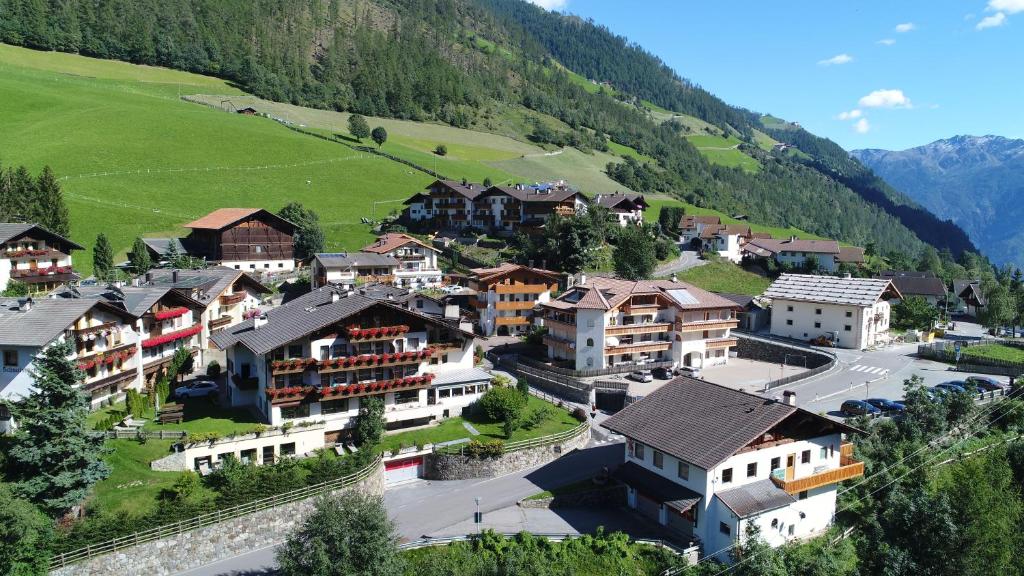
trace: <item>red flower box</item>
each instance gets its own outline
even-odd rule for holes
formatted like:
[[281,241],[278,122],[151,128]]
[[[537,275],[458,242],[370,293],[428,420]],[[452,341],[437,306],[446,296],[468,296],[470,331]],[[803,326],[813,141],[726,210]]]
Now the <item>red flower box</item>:
[[185,307],[170,308],[172,309],[162,310],[154,313],[154,318],[158,320],[166,320],[182,316],[189,312],[189,309]]
[[142,343],[142,348],[149,348],[193,336],[202,332],[202,324],[197,324],[188,328],[172,332],[144,340]]

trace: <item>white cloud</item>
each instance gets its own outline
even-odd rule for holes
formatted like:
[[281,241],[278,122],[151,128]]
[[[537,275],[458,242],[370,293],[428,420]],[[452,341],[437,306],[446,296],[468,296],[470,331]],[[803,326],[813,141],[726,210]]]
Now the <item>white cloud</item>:
[[998,12],[995,14],[984,18],[977,23],[975,27],[978,30],[983,30],[989,28],[999,27],[1005,24],[1006,20],[1006,15],[1002,12]]
[[853,110],[841,112],[841,113],[837,115],[837,119],[842,120],[847,120],[859,118],[862,116],[862,111],[858,109],[853,109]]
[[857,133],[862,134],[869,132],[871,128],[869,123],[866,118],[860,118],[857,122],[853,124],[853,128]]
[[895,26],[894,30],[899,33],[904,33],[912,31],[916,28],[915,24],[911,22],[902,23]]
[[995,11],[1013,14],[1024,11],[1024,0],[989,0],[986,10]]
[[877,40],[877,44],[888,46],[894,45],[896,42],[896,40],[889,38],[885,38],[887,39],[882,39],[878,41]]
[[845,64],[853,61],[853,57],[847,54],[842,53],[827,59],[819,61],[818,65],[824,66],[839,65]]
[[568,0],[528,0],[531,2],[549,11],[554,10],[559,10],[563,8],[568,4]]
[[911,100],[900,89],[881,89],[876,90],[861,98],[858,103],[860,107],[869,108],[912,108]]

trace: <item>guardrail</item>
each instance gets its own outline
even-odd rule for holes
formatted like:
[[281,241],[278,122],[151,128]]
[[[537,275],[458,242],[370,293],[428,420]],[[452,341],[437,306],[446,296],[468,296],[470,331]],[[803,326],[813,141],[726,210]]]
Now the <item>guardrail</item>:
[[162,430],[158,431],[122,430],[109,430],[104,432],[107,439],[136,439],[141,437],[149,439],[182,439],[186,437],[188,433],[183,431],[166,431]]
[[179,535],[185,532],[206,527],[228,520],[342,489],[366,479],[380,466],[382,457],[378,456],[369,465],[350,475],[265,498],[200,515],[190,519],[137,532],[67,552],[56,554],[50,560],[50,571],[98,556],[115,552],[128,547],[151,542],[167,537]]

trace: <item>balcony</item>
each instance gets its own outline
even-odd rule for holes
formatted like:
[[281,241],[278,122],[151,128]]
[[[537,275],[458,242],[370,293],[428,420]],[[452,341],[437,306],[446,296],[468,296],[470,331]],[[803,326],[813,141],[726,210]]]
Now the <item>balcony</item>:
[[538,294],[546,292],[549,290],[549,286],[542,284],[496,284],[492,286],[492,288],[496,294]]
[[421,375],[387,380],[345,385],[329,386],[304,386],[273,388],[268,388],[265,392],[272,405],[293,405],[305,402],[312,402],[384,394],[384,393],[420,389],[429,387],[436,375],[429,373],[425,373]]
[[429,359],[436,352],[432,347],[422,350],[416,351],[376,354],[368,354],[317,360],[310,358],[304,358],[275,361],[271,363],[272,375],[276,376],[288,374],[301,373],[309,369],[315,369],[321,374],[349,371],[379,367],[385,367],[414,364],[418,364]]
[[672,345],[671,341],[666,341],[654,340],[656,341],[639,342],[627,344],[620,344],[616,346],[605,346],[605,355],[643,353],[665,351],[670,350]]
[[349,340],[362,342],[380,340],[392,340],[402,337],[410,331],[410,327],[406,325],[398,325],[364,328],[352,325],[346,328],[346,335]]
[[605,328],[605,336],[616,336],[632,334],[643,334],[668,332],[671,328],[671,324],[667,323],[644,323],[640,324],[630,324],[610,326]]
[[656,302],[651,303],[631,303],[624,305],[621,309],[623,313],[627,315],[638,314],[655,314],[662,307]]
[[[837,483],[864,475],[864,463],[852,459],[852,444],[845,444],[841,446],[840,467],[823,471],[798,479],[788,480],[776,477],[773,472],[771,479],[776,485],[790,494],[796,494],[808,490]],[[784,474],[784,469],[777,472]]]
[[564,338],[560,338],[549,334],[547,334],[542,337],[543,344],[553,347],[553,348],[565,351],[575,351],[576,345],[575,341]]
[[495,326],[511,326],[528,325],[532,323],[530,317],[526,316],[500,316],[495,318]]
[[710,349],[729,348],[737,345],[738,340],[734,337],[728,337],[724,338],[718,338],[708,339],[706,342],[706,348]]
[[536,302],[532,301],[506,301],[502,302],[500,301],[495,303],[494,309],[499,310],[531,310],[536,306]]
[[551,329],[558,329],[570,333],[575,334],[577,328],[576,324],[548,317],[543,317],[544,326],[545,326]]
[[699,332],[707,330],[726,329],[736,328],[738,325],[738,320],[734,318],[728,319],[716,319],[687,322],[677,322],[677,330],[681,332]]
[[224,315],[222,316],[208,321],[208,326],[211,331],[226,327],[232,323],[233,319],[230,315]]
[[229,306],[237,304],[243,301],[246,297],[246,293],[244,291],[231,294],[226,294],[219,297],[220,304],[224,306]]
[[111,322],[107,322],[96,325],[83,328],[74,328],[73,330],[76,335],[80,337],[90,335],[112,329],[118,324],[112,321]]

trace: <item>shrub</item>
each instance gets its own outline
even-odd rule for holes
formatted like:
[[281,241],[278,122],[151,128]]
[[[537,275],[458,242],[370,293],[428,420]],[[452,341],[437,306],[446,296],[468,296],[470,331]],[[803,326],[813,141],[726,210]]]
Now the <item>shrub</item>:
[[503,421],[516,420],[528,401],[517,389],[503,386],[489,389],[479,400],[482,409],[488,418],[494,421]]
[[529,394],[529,383],[526,378],[518,378],[516,383],[516,387],[519,392],[526,398]]
[[553,410],[553,408],[549,406],[543,406],[527,414],[520,423],[522,427],[529,430],[535,428],[551,417]]
[[447,148],[445,144],[440,144],[436,146],[434,151],[436,155],[442,156],[446,156],[447,152]]
[[473,458],[489,458],[500,457],[504,451],[504,443],[500,440],[496,440],[484,443],[476,440],[471,440],[463,450],[464,454]]
[[221,371],[221,366],[215,359],[209,362],[207,369],[207,376],[211,378],[216,378],[220,375]]
[[588,420],[587,412],[581,407],[578,407],[573,410],[572,414],[574,418],[581,422],[584,422]]

